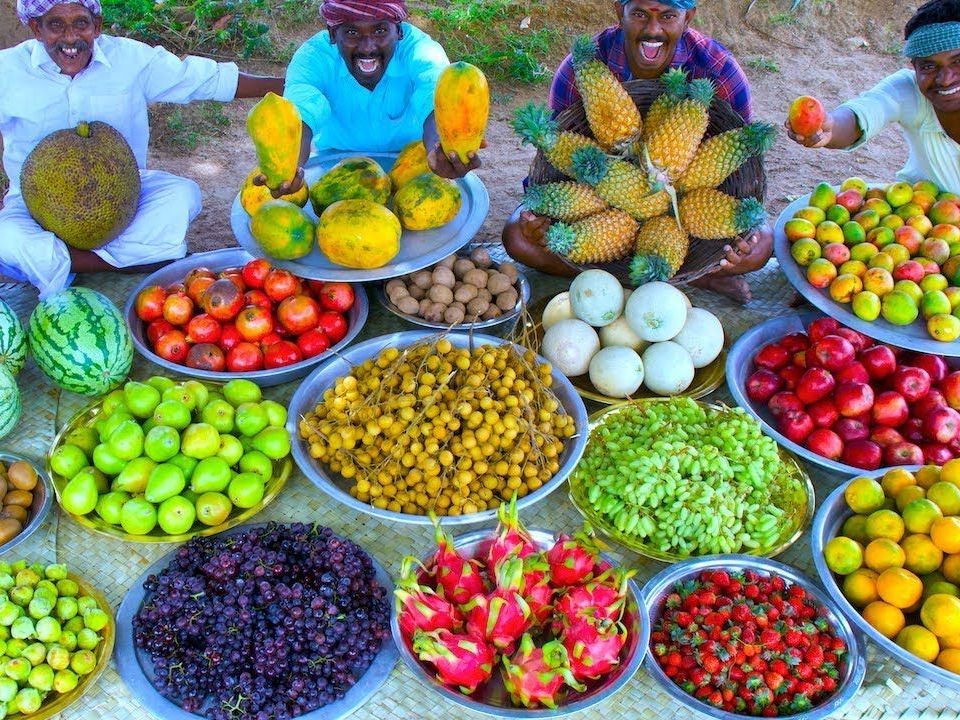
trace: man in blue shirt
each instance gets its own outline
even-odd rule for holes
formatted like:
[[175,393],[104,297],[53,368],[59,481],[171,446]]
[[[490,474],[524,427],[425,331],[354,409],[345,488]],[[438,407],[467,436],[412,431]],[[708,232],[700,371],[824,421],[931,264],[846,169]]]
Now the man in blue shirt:
[[[304,123],[300,162],[301,168],[309,156],[312,144],[318,151],[396,152],[412,141],[422,139],[428,152],[428,163],[435,173],[448,178],[460,178],[481,164],[475,155],[469,164],[462,163],[454,152],[447,156],[441,151],[433,116],[434,92],[439,75],[449,62],[442,47],[422,31],[406,22],[407,12],[405,2],[386,2],[374,0],[324,0],[320,11],[328,29],[309,39],[295,54],[287,71],[285,96],[297,106]],[[276,191],[274,195],[283,194],[301,185],[302,171],[292,183]]]

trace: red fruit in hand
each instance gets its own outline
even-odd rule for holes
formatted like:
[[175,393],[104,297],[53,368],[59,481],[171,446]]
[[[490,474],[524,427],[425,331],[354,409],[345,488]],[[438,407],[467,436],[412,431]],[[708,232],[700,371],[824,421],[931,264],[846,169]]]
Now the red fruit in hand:
[[342,282],[330,282],[324,284],[321,292],[317,297],[323,309],[336,311],[341,313],[345,313],[353,306],[355,298],[353,289],[350,284]]
[[776,373],[767,369],[759,369],[752,374],[747,380],[746,385],[746,393],[749,398],[755,402],[761,402],[765,403],[776,393],[780,390],[784,383],[783,379]]
[[247,306],[240,311],[235,321],[235,325],[243,339],[249,342],[259,342],[275,330],[273,316],[270,310],[257,306]]
[[218,343],[221,333],[221,325],[217,320],[204,313],[191,318],[186,327],[187,331],[187,340],[191,343]]
[[244,340],[234,324],[227,324],[222,326],[220,339],[218,344],[224,351],[228,351],[235,347],[238,344]]
[[797,385],[805,370],[803,367],[795,365],[788,365],[787,367],[783,368],[777,373],[782,380],[784,389],[791,390],[795,390]]
[[772,415],[777,419],[789,411],[804,411],[805,405],[793,392],[786,391],[782,391],[775,394],[768,403],[768,407]]
[[840,418],[832,428],[846,444],[855,440],[864,440],[868,438],[870,433],[868,428],[862,421],[852,418]]
[[932,383],[935,384],[942,382],[949,372],[949,368],[945,360],[940,356],[925,354],[919,354],[903,363],[907,365],[920,368],[926,371],[929,376]]
[[340,313],[333,311],[324,311],[320,313],[318,320],[318,327],[329,337],[331,342],[335,345],[341,341],[346,335],[348,331],[348,324],[345,317]]
[[922,451],[925,464],[941,466],[955,457],[948,446],[938,443],[927,443],[920,446]]
[[267,346],[264,352],[264,367],[267,369],[282,367],[302,361],[302,355],[296,344],[286,340],[281,340],[268,346]]
[[826,119],[826,112],[821,102],[813,96],[800,96],[791,102],[788,109],[788,121],[794,133],[803,137],[809,137],[814,135],[819,131]]
[[884,464],[889,466],[906,465],[920,465],[924,463],[924,454],[922,450],[918,445],[908,442],[903,441],[883,447],[883,460]]
[[815,427],[813,422],[808,413],[801,411],[789,411],[779,418],[779,427],[782,434],[792,441],[799,444],[804,444],[808,436],[814,431]]
[[219,372],[224,370],[225,366],[225,357],[224,353],[220,347],[211,343],[200,343],[191,347],[188,352],[185,363],[189,367],[199,369]]
[[808,338],[811,343],[815,343],[827,335],[835,334],[840,325],[834,318],[824,317],[811,322],[807,329]]
[[174,329],[163,334],[156,342],[154,348],[157,355],[163,359],[173,363],[182,364],[185,362],[188,352],[188,345],[184,333],[178,330]]
[[829,395],[834,390],[836,383],[831,373],[823,367],[813,367],[806,370],[797,385],[796,395],[804,404],[809,405]]
[[754,358],[754,362],[757,367],[772,370],[778,370],[786,366],[790,361],[792,353],[789,352],[777,343],[772,343],[760,349]]
[[833,372],[839,371],[853,361],[856,353],[853,345],[846,339],[837,335],[827,335],[812,345],[810,349],[816,359],[816,364],[821,366]]
[[793,333],[782,338],[778,342],[788,353],[793,354],[806,350],[809,346],[809,340],[806,333]]
[[146,330],[147,337],[151,344],[155,344],[165,333],[175,329],[174,326],[164,319],[163,318],[150,322]]
[[885,391],[876,396],[872,409],[872,420],[876,424],[892,428],[898,427],[907,421],[909,417],[909,408],[905,399],[898,393],[894,391]]
[[813,430],[808,437],[806,443],[806,447],[817,454],[832,460],[836,460],[840,458],[844,448],[844,444],[840,437],[834,432],[826,428],[821,427]]
[[926,438],[932,441],[945,444],[953,440],[960,432],[960,413],[954,409],[940,406],[935,408],[922,418],[923,422],[923,431]]
[[284,328],[296,335],[317,327],[321,311],[316,300],[306,295],[295,295],[282,301],[277,308],[277,318]]
[[869,384],[871,379],[863,365],[857,361],[853,361],[834,374],[835,379],[838,385],[847,382],[865,383]]
[[234,282],[226,278],[222,278],[217,280],[205,290],[201,298],[201,305],[206,313],[221,321],[233,320],[244,306],[244,295]]
[[273,307],[273,303],[267,295],[262,290],[256,289],[248,290],[244,295],[244,300],[245,306],[256,306],[272,312]]
[[138,317],[145,322],[151,322],[156,320],[162,318],[164,302],[166,300],[167,294],[164,289],[157,285],[153,285],[143,289],[138,294],[135,301],[135,310]]
[[872,387],[865,383],[842,383],[837,386],[834,395],[834,401],[841,415],[845,417],[857,417],[869,412],[873,406],[875,397]]
[[310,358],[321,354],[327,351],[331,346],[330,340],[323,331],[316,329],[311,329],[302,334],[297,337],[297,344],[304,358]]
[[893,375],[892,380],[893,389],[897,390],[908,402],[915,402],[925,396],[931,388],[930,377],[926,371],[920,368],[907,366],[900,366]]
[[272,268],[271,264],[266,260],[262,258],[257,258],[250,261],[243,266],[241,273],[244,282],[248,288],[259,289],[263,287],[266,276]]
[[232,372],[247,372],[259,370],[263,368],[263,354],[258,346],[250,342],[240,342],[228,351],[226,355],[226,369]]
[[186,324],[192,316],[194,305],[190,298],[182,294],[170,294],[166,298],[164,302],[162,314],[164,319],[175,326],[181,326]]
[[273,302],[278,303],[296,293],[299,287],[299,280],[293,275],[285,270],[274,268],[268,272],[264,280],[263,287],[264,291]]
[[869,439],[884,448],[899,443],[905,442],[903,437],[898,431],[891,427],[880,426],[873,429]]
[[817,427],[826,428],[832,427],[839,419],[840,415],[834,402],[831,398],[825,398],[808,406],[806,410]]
[[864,366],[872,379],[879,380],[887,377],[893,374],[897,368],[897,360],[895,355],[889,347],[884,345],[876,345],[862,351],[858,357],[859,362]]
[[841,458],[843,463],[867,470],[873,470],[879,468],[882,460],[882,452],[880,446],[869,440],[862,439],[848,442],[845,446]]

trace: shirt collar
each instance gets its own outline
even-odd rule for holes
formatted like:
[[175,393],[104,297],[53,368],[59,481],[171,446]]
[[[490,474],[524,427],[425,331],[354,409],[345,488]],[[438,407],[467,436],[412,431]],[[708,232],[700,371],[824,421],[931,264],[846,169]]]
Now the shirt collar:
[[[51,69],[54,73],[59,74],[59,67],[49,55],[41,42],[35,40],[31,53],[31,65],[35,68],[42,68]],[[94,40],[93,47],[92,57],[90,65],[96,64],[100,64],[108,68],[113,67],[103,50],[99,37]]]

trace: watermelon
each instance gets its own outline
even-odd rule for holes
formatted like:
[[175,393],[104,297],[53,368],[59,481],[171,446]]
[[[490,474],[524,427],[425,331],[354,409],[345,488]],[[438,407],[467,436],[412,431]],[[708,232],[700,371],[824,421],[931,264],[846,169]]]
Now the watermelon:
[[16,425],[21,415],[21,398],[15,377],[5,365],[0,365],[0,438],[4,437],[10,433]]
[[103,395],[123,382],[130,370],[133,358],[132,338],[121,313],[109,299],[100,293],[86,288],[70,288],[40,302],[31,315],[28,338],[35,362],[49,379],[66,390],[89,396]]
[[9,369],[13,376],[17,375],[23,367],[27,352],[27,339],[23,327],[14,311],[0,298],[0,364]]

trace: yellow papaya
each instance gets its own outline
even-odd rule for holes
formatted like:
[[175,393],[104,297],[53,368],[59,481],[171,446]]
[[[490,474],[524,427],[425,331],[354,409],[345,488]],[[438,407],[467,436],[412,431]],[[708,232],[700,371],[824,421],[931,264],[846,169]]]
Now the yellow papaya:
[[456,62],[446,67],[441,73],[435,90],[434,105],[435,122],[441,146],[445,153],[456,152],[464,164],[469,163],[469,153],[477,153],[485,134],[489,115],[490,100],[487,79],[480,69],[466,62]]
[[320,217],[316,229],[316,237],[320,250],[335,264],[354,269],[371,269],[381,267],[394,258],[400,250],[401,225],[396,215],[383,205],[369,200],[349,199],[336,202],[328,207]]
[[251,234],[267,255],[276,259],[289,260],[297,259],[308,255],[313,249],[315,226],[309,215],[299,205],[280,199],[264,202],[252,216],[250,224]]
[[404,147],[401,151],[388,174],[392,182],[394,191],[398,190],[408,182],[421,175],[431,171],[427,161],[427,152],[422,140],[417,140]]
[[403,228],[411,230],[428,230],[446,225],[459,213],[462,203],[462,197],[460,189],[456,182],[443,178],[432,173],[425,173],[404,185],[394,196],[394,208]]
[[247,118],[247,130],[254,144],[259,166],[265,176],[267,188],[275,189],[292,180],[297,173],[302,136],[302,121],[296,106],[288,100],[269,91],[249,112]]
[[389,199],[392,188],[392,183],[388,175],[377,162],[367,157],[357,156],[342,160],[315,182],[310,188],[310,199],[315,212],[319,216],[331,205],[341,200],[354,199],[370,200],[376,203],[385,204]]
[[[245,211],[252,216],[260,206],[269,201],[274,199],[269,188],[263,185],[255,185],[252,180],[262,172],[259,168],[255,168],[245,179],[240,192],[240,202]],[[298,191],[276,198],[290,202],[303,207],[309,198],[308,187],[304,183]]]

